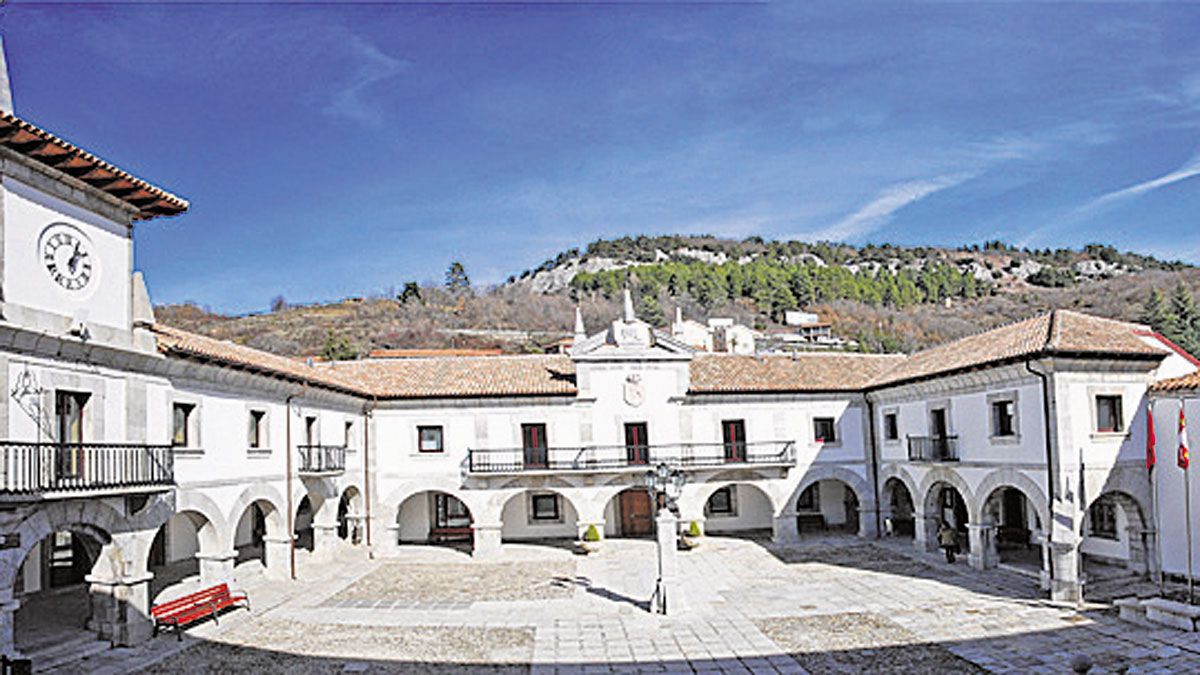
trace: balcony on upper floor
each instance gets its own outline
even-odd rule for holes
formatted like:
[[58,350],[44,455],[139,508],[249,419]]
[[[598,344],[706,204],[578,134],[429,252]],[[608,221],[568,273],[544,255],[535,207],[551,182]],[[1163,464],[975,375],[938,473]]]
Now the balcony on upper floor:
[[954,435],[946,436],[908,436],[908,460],[916,462],[955,462],[959,461],[958,437]]
[[566,447],[544,447],[489,449],[470,449],[465,467],[467,474],[583,473],[588,472],[623,473],[642,471],[662,463],[685,469],[705,469],[746,467],[786,467],[796,464],[795,443],[791,441],[767,441],[763,442],[699,443]]
[[314,477],[327,476],[335,476],[344,473],[346,466],[347,447],[343,445],[329,445],[314,444],[297,446],[300,453],[300,462],[298,470],[301,476],[310,476]]
[[154,492],[168,490],[175,485],[172,446],[166,445],[111,443],[54,443],[0,441],[0,501],[32,501],[83,496]]

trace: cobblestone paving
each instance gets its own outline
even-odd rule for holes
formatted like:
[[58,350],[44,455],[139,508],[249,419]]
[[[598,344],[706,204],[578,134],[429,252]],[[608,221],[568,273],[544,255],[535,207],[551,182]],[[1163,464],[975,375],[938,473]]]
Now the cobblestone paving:
[[336,595],[334,600],[362,600],[431,603],[466,603],[478,601],[540,600],[571,597],[575,587],[575,566],[572,560],[509,562],[484,565],[475,563],[430,565],[422,564],[386,563]]
[[1103,611],[1079,611],[1045,602],[1030,578],[1002,569],[982,573],[913,550],[907,542],[869,543],[853,538],[807,542],[791,549],[773,549],[753,541],[711,537],[679,559],[689,606],[680,616],[658,617],[644,610],[654,584],[653,541],[610,540],[599,554],[576,558],[559,549],[509,546],[497,562],[474,561],[446,550],[410,550],[400,559],[313,568],[298,581],[246,584],[257,603],[254,615],[241,613],[190,630],[181,652],[171,637],[109,661],[103,672],[125,672],[150,664],[152,672],[254,670],[273,672],[395,671],[412,672],[497,667],[506,672],[530,670],[533,674],[600,672],[773,672],[782,673],[907,672],[1065,673],[1075,657],[1086,656],[1094,665],[1093,673],[1200,673],[1200,635],[1123,625]]

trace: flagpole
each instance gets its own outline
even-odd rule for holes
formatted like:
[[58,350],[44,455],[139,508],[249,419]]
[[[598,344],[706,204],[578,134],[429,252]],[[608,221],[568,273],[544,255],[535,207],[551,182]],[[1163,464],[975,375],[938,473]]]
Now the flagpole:
[[[1182,461],[1182,467],[1184,471],[1185,503],[1185,519],[1187,554],[1188,598],[1189,604],[1194,604],[1193,546],[1192,537],[1190,498],[1190,477],[1189,473],[1190,457]],[[1180,421],[1179,438],[1183,457],[1189,452],[1186,444],[1185,399],[1180,397]]]
[[[1151,483],[1151,504],[1153,523],[1155,530],[1154,539],[1157,556],[1157,575],[1160,588],[1160,594],[1165,595],[1165,576],[1163,568],[1163,533],[1161,527],[1159,509],[1159,501],[1157,483],[1155,479],[1155,471],[1157,464],[1157,457],[1155,453],[1155,458],[1148,468],[1149,479]],[[1148,435],[1147,444],[1148,452],[1157,452],[1156,444],[1154,438],[1153,400],[1149,399],[1147,403],[1148,425]]]

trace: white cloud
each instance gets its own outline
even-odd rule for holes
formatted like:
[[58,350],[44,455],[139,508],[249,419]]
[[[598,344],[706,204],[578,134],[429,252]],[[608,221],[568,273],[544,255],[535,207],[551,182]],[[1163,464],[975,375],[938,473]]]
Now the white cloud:
[[877,230],[891,220],[896,212],[931,195],[958,185],[972,178],[975,174],[967,173],[958,173],[927,179],[908,181],[890,186],[881,191],[876,197],[856,211],[831,226],[807,233],[799,234],[798,238],[814,241],[826,240],[831,241],[847,241],[859,238]]
[[1087,213],[1130,198],[1200,175],[1200,152],[1177,169],[1155,178],[1132,185],[1125,188],[1107,193],[1095,199],[1080,207],[1080,212]]

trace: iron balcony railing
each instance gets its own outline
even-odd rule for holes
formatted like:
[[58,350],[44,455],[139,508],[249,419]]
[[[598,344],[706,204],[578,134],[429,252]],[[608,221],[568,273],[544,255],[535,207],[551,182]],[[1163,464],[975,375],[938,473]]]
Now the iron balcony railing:
[[685,468],[700,468],[736,465],[793,464],[795,460],[795,444],[791,441],[765,441],[767,442],[699,443],[533,448],[469,449],[466,469],[470,473],[507,473],[527,471],[583,471],[634,468],[662,463]]
[[346,458],[347,448],[343,445],[299,445],[298,449],[300,453],[300,464],[299,469],[300,473],[320,474],[337,473],[343,472],[346,467]]
[[950,436],[908,436],[908,456],[910,461],[942,462],[959,460],[958,437],[950,434]]
[[33,495],[50,492],[75,492],[100,489],[157,487],[168,488],[174,485],[172,446],[166,445],[95,443],[39,443],[0,441],[3,464],[0,468],[0,494]]

